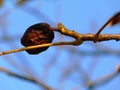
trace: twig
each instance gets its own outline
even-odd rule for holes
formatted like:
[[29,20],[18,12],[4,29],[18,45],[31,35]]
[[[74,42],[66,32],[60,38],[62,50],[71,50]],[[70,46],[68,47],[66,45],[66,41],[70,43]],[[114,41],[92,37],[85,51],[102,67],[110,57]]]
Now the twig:
[[112,73],[101,78],[91,82],[89,82],[86,84],[89,88],[93,88],[97,86],[103,85],[111,80],[116,76],[119,74],[120,74],[120,70],[119,72],[120,68],[120,63],[117,67],[116,71]]
[[80,40],[79,34],[73,31],[69,30],[67,30],[61,23],[58,24],[58,28],[52,28],[57,31],[58,31],[63,34],[70,36],[76,39],[75,41],[68,42],[64,42],[50,43],[38,45],[30,46],[24,48],[20,48],[12,50],[9,50],[4,52],[0,52],[0,56],[3,55],[11,53],[18,52],[22,51],[36,48],[40,48],[50,46],[63,45],[79,45],[83,42]]
[[[85,41],[93,41],[94,43],[95,38],[95,34],[80,34],[72,30],[68,30],[68,29],[63,26],[65,25],[63,25],[60,23],[59,23],[57,28],[53,28],[54,31],[57,31],[61,33],[62,34],[75,38],[76,40],[69,42],[62,42],[50,43],[38,45],[30,46],[24,48],[20,48],[6,51],[0,52],[0,56],[3,55],[13,53],[22,51],[32,49],[46,47],[51,46],[66,45],[74,45],[75,46],[80,45]],[[103,41],[112,40],[116,40],[116,41],[120,40],[120,34],[100,34],[97,40],[98,42]]]
[[120,12],[119,12],[113,16],[100,28],[95,35],[94,42],[97,42],[97,40],[100,34],[105,27],[113,20],[115,20],[113,19],[120,15]]
[[20,75],[14,73],[6,69],[7,68],[0,67],[0,71],[5,73],[11,76],[13,76],[24,80],[28,80],[34,83],[36,83],[36,81],[30,78],[27,78]]
[[[80,42],[79,40],[68,42],[64,42],[50,43],[38,45],[30,46],[24,48],[20,48],[6,51],[0,52],[0,56],[3,55],[13,53],[22,51],[36,48],[39,48],[51,46],[65,45],[80,45],[82,39],[82,41],[94,41],[94,34],[83,34],[85,35],[81,34],[80,33],[81,38]],[[99,35],[99,37],[97,41],[100,41],[98,42],[103,41],[112,40],[116,40],[116,41],[120,40],[120,34],[103,34]]]
[[45,90],[52,90],[50,87],[39,81],[37,80],[36,82],[36,79],[28,77],[23,76],[12,72],[5,68],[1,67],[0,66],[0,71],[1,71],[11,76],[24,80],[28,81],[41,85],[44,89]]
[[50,46],[63,45],[70,45],[74,42],[60,42],[56,43],[51,43],[38,45],[25,47],[26,48],[20,48],[6,51],[0,52],[0,56],[3,55],[13,53],[22,51],[36,48],[40,48]]

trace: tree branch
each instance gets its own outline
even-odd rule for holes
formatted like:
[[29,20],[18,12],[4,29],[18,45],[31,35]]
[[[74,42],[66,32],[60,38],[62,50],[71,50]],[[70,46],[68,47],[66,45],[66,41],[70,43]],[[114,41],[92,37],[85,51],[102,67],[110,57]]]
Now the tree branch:
[[[114,20],[116,20],[116,17],[118,20],[118,16],[120,19],[120,12],[119,12],[113,16],[104,24],[103,25],[97,32],[95,35],[94,40],[94,42],[97,42],[97,40],[100,34],[104,29],[104,28],[112,22],[113,22],[115,23],[113,24],[117,24],[119,22],[120,22],[120,21],[119,21],[114,22]],[[111,24],[111,26],[112,26],[112,25]]]
[[34,78],[32,78],[20,75],[12,72],[5,68],[1,67],[0,66],[0,71],[5,73],[11,76],[24,80],[32,82],[37,84],[43,87],[44,89],[45,90],[53,90],[48,86],[44,84],[44,83],[39,81]]
[[[120,14],[119,12],[118,14],[117,14],[114,16],[109,20],[108,21],[108,22],[103,25],[104,26],[100,28],[102,29],[98,30],[99,31],[95,34],[80,34],[72,30],[67,29],[62,23],[59,23],[57,28],[53,28],[51,27],[53,31],[55,31],[60,32],[60,33],[65,35],[68,36],[72,37],[76,40],[69,42],[62,42],[50,43],[38,45],[30,46],[24,48],[20,48],[6,51],[0,52],[0,56],[3,55],[13,53],[22,51],[32,49],[46,47],[51,46],[66,45],[72,45],[76,46],[80,45],[85,41],[89,41],[98,42],[110,40],[116,40],[116,41],[120,40],[120,34],[100,34],[100,33],[109,22],[115,17],[117,17],[115,16]],[[98,36],[99,34],[99,38]]]
[[103,77],[98,79],[94,81],[89,82],[88,81],[86,85],[90,88],[93,88],[97,86],[103,85],[107,83],[117,76],[119,73],[120,75],[120,64],[118,64],[115,72],[112,73]]

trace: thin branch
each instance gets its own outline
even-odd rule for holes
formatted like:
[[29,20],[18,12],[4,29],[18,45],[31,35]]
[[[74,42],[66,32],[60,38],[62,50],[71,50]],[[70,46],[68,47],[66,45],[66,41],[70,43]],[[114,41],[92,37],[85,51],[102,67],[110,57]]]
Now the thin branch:
[[98,86],[103,85],[106,83],[107,83],[111,80],[117,75],[118,75],[118,72],[113,72],[115,73],[112,73],[97,80],[90,82],[87,83],[87,86],[90,87],[94,87]]
[[[65,35],[68,36],[75,38],[76,40],[69,42],[62,42],[50,43],[38,45],[30,46],[24,48],[20,48],[6,51],[0,52],[0,56],[3,55],[13,53],[22,51],[32,49],[46,47],[51,46],[66,45],[72,45],[76,46],[80,45],[85,41],[93,41],[94,43],[95,38],[95,34],[80,34],[72,30],[67,30],[69,29],[65,28],[63,24],[59,23],[57,28],[53,28],[54,32],[55,31],[61,32],[60,33]],[[112,40],[116,40],[116,41],[120,40],[120,34],[100,34],[97,40],[98,42],[103,41]]]
[[57,31],[61,33],[62,34],[72,37],[76,39],[80,38],[80,34],[74,31],[75,30],[70,30],[65,27],[62,23],[58,23],[58,27],[56,28],[54,28],[50,27],[55,31]]
[[97,42],[97,40],[100,34],[107,25],[117,17],[120,15],[120,12],[119,12],[113,16],[100,28],[95,35],[94,42]]
[[93,88],[97,86],[103,85],[107,83],[114,78],[119,74],[120,74],[120,64],[119,64],[116,69],[116,71],[110,74],[98,79],[94,81],[89,82],[86,84],[89,88]]
[[20,48],[6,51],[0,52],[0,56],[3,55],[13,53],[22,51],[32,49],[46,47],[50,46],[63,45],[70,45],[74,42],[60,42],[56,43],[51,43],[38,45],[25,47],[26,48]]
[[58,28],[54,28],[52,29],[61,33],[72,37],[76,39],[75,41],[68,42],[64,42],[50,43],[38,45],[30,46],[24,48],[20,48],[12,50],[4,51],[5,52],[0,52],[0,56],[3,55],[12,53],[17,52],[18,52],[31,49],[40,48],[50,46],[64,45],[80,45],[82,42],[79,37],[79,34],[73,31],[69,30],[64,27],[64,24],[63,26],[60,22],[58,25]]
[[5,73],[11,76],[13,76],[17,78],[24,79],[22,80],[27,80],[31,82],[36,83],[36,81],[31,78],[28,78],[17,74],[12,72],[5,68],[1,67],[0,66],[0,71]]
[[12,72],[5,68],[1,67],[0,66],[0,71],[5,73],[11,76],[24,80],[32,82],[38,84],[44,88],[44,90],[53,90],[48,86],[44,84],[44,83],[39,81],[34,78],[26,77]]
[[[94,34],[80,34],[81,38],[79,41],[79,39],[75,41],[67,42],[62,42],[50,43],[38,45],[30,46],[24,48],[20,48],[6,51],[0,52],[0,56],[3,55],[13,53],[22,51],[32,49],[45,47],[52,46],[66,45],[76,45],[74,46],[82,44],[81,43],[81,41],[94,41]],[[103,34],[99,35],[99,37],[97,41],[100,41],[98,42],[103,41],[112,40],[116,40],[116,41],[120,40],[120,34]]]

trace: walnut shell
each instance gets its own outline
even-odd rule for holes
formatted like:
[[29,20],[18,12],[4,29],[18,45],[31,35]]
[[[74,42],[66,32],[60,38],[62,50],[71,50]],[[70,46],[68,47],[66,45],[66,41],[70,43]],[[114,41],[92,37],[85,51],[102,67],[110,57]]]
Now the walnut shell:
[[[50,25],[46,23],[37,23],[39,24],[35,24],[29,27],[25,32],[22,38],[21,39],[21,44],[26,47],[28,46],[39,45],[40,44],[51,43],[54,38],[54,33],[52,29],[51,31]],[[38,48],[34,49],[26,50],[29,54],[37,54],[42,52],[43,51],[47,50],[49,47],[41,47],[43,48]]]

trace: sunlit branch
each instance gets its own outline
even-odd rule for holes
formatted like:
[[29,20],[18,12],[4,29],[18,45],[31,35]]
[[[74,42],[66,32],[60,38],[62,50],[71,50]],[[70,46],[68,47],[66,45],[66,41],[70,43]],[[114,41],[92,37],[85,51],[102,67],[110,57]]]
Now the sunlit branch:
[[[100,34],[104,29],[107,25],[113,21],[115,21],[113,20],[117,18],[117,20],[119,15],[120,17],[120,12],[119,12],[113,16],[104,24],[103,25],[97,32],[95,35],[94,42],[97,42],[97,40]],[[116,23],[118,23],[117,21]],[[119,22],[120,22],[120,21],[119,20]]]
[[[62,42],[50,43],[38,45],[30,46],[24,48],[20,48],[6,51],[0,52],[0,56],[3,55],[13,53],[22,51],[32,49],[46,47],[51,46],[66,45],[72,45],[76,46],[80,45],[85,41],[93,41],[94,43],[95,37],[96,39],[95,34],[80,34],[72,30],[68,30],[63,24],[59,23],[57,28],[53,28],[54,32],[55,31],[61,32],[60,33],[65,35],[68,36],[72,37],[76,40],[69,42]],[[98,38],[97,39],[98,42],[110,40],[116,40],[116,41],[120,40],[120,34],[100,34]]]

